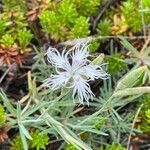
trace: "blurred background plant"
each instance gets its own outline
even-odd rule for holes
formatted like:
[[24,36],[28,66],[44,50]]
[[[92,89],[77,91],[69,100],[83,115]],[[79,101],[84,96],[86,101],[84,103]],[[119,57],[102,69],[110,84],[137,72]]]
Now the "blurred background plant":
[[[0,37],[0,64],[6,64],[11,65],[14,61],[21,65],[25,57],[31,52],[32,48],[30,43],[42,46],[46,43],[45,42],[49,43],[52,38],[52,43],[56,44],[60,41],[63,41],[76,38],[82,38],[87,36],[96,34],[101,36],[124,35],[129,35],[140,32],[144,31],[145,32],[150,22],[149,12],[150,4],[149,0],[135,1],[127,0],[123,2],[119,5],[108,8],[108,11],[103,11],[103,6],[107,5],[108,1],[106,0],[96,0],[92,1],[84,0],[83,1],[79,0],[63,0],[58,2],[49,0],[39,0],[27,1],[23,0],[18,2],[17,0],[12,0],[9,4],[9,0],[2,1],[2,9],[0,15]],[[93,32],[91,29],[97,16],[103,12],[103,14],[96,24],[97,28]],[[91,52],[99,51],[100,45],[100,41],[98,45],[94,42],[95,47]],[[116,10],[113,9],[116,7]]]
[[142,130],[143,132],[148,133],[150,132],[150,94],[147,94],[143,96],[141,100],[142,100],[141,103],[143,105],[140,113],[139,118],[140,122],[138,124],[138,128]]
[[79,0],[72,0],[74,1],[67,0],[63,0],[57,3],[53,2],[52,1],[53,4],[48,8],[42,12],[41,13],[39,16],[41,25],[46,32],[50,34],[50,37],[56,41],[60,40],[63,41],[69,39],[85,37],[89,35],[90,33],[90,18],[94,15],[96,15],[96,13],[101,4],[101,0],[96,0],[92,1],[84,0],[83,1]]
[[6,120],[6,116],[5,111],[2,105],[0,103],[0,127],[2,127],[2,124],[3,126]]
[[150,10],[150,4],[149,0],[138,0],[140,1],[134,0],[125,0],[127,1],[123,1],[121,5],[119,7],[118,6],[116,11],[113,10],[117,8],[115,8],[111,10],[104,15],[104,19],[102,19],[99,23],[97,27],[97,31],[98,35],[130,35],[134,33],[140,33],[148,27],[150,23],[150,19],[149,15],[150,13],[149,8]]
[[[33,139],[33,140],[28,141],[29,148],[33,149],[35,148],[37,150],[43,150],[41,149],[45,150],[46,149],[46,145],[48,145],[48,142],[49,138],[47,134],[44,134],[39,131],[40,130],[37,130],[30,132],[31,136]],[[11,145],[10,149],[13,150],[22,150],[24,149],[21,138],[18,134],[16,137],[14,137],[11,143]]]
[[0,64],[5,64],[5,63],[9,65],[15,62],[21,65],[23,60],[23,57],[28,54],[31,50],[32,49],[28,47],[30,42],[33,37],[30,30],[26,28],[28,27],[28,25],[26,19],[26,1],[20,1],[19,3],[15,0],[13,0],[10,2],[6,0],[7,1],[3,1],[3,9],[1,13],[0,14],[0,19],[2,20],[0,23],[0,28],[1,32],[0,33],[1,37],[0,42]]

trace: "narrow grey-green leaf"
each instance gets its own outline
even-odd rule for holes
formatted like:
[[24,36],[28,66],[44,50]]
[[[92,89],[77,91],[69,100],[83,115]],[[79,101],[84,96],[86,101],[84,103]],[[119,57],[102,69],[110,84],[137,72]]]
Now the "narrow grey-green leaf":
[[27,141],[24,134],[20,128],[19,129],[21,138],[24,150],[28,150],[28,146]]
[[146,71],[147,67],[145,66],[143,66],[137,69],[135,69],[125,75],[118,83],[116,87],[115,92],[119,90],[122,90],[126,88],[130,88],[134,86],[139,82],[141,77],[143,76],[145,71]]
[[12,115],[16,116],[17,114],[16,110],[10,102],[10,100],[6,97],[5,93],[1,90],[0,96],[0,100],[2,100],[4,104],[4,105],[7,109]]
[[130,51],[136,55],[137,57],[141,55],[140,54],[137,50],[137,49],[132,46],[125,38],[121,37],[120,36],[121,42],[121,44],[129,51]]
[[26,128],[21,124],[19,124],[19,127],[22,132],[28,139],[32,140],[32,138]]
[[121,97],[133,95],[142,94],[146,93],[150,93],[150,87],[137,87],[135,88],[129,88],[122,90],[118,90],[115,94],[114,92],[113,97]]

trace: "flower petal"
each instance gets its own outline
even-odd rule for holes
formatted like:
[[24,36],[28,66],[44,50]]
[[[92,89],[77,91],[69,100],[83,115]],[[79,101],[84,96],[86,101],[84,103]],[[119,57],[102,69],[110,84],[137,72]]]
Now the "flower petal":
[[93,99],[94,94],[93,93],[91,90],[89,85],[86,80],[85,80],[78,75],[77,75],[72,78],[74,79],[73,86],[73,98],[75,98],[76,93],[77,95],[77,96],[81,104],[82,102],[82,105],[84,100],[85,100],[89,106],[89,99]]
[[109,77],[109,74],[108,74],[99,66],[94,65],[90,64],[82,67],[78,70],[78,74],[79,74],[84,77],[86,77],[86,79],[90,80],[99,79],[97,78],[106,79]]
[[67,72],[63,72],[57,75],[53,75],[49,78],[45,80],[43,86],[53,88],[51,89],[56,89],[61,88],[61,87],[66,85],[70,77],[68,73]]
[[86,64],[88,62],[87,57],[89,56],[88,49],[88,45],[84,44],[79,44],[81,43],[77,44],[71,49],[73,50],[72,53],[71,57],[72,59],[72,66],[73,68],[77,68],[78,66],[82,66]]
[[63,50],[62,54],[59,53],[57,49],[50,47],[47,52],[48,53],[46,53],[48,57],[48,61],[57,68],[64,69],[65,70],[70,69],[70,64],[68,58],[68,53],[65,53],[65,50]]

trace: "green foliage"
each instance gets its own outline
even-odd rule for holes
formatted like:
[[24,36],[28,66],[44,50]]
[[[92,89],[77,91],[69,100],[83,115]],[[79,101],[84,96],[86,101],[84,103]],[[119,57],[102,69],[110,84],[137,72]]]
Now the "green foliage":
[[71,34],[72,38],[76,38],[85,37],[90,33],[89,28],[89,19],[85,17],[81,16],[75,21],[75,24],[71,31]]
[[125,18],[130,29],[134,32],[138,32],[142,30],[142,20],[140,12],[138,11],[139,7],[138,2],[136,3],[133,1],[129,0],[125,2],[123,2],[123,4],[121,8],[122,13]]
[[77,150],[77,148],[76,148],[71,144],[67,144],[64,149],[65,150]]
[[125,147],[121,146],[123,145],[112,143],[111,145],[107,145],[104,149],[102,146],[99,150],[126,150]]
[[3,35],[6,28],[5,22],[1,20],[0,21],[0,35]]
[[146,94],[142,97],[142,101],[141,104],[143,104],[142,109],[143,113],[144,112],[150,109],[150,94]]
[[19,44],[23,47],[27,47],[25,46],[29,45],[30,41],[31,40],[33,36],[30,31],[31,30],[28,30],[25,28],[18,30],[17,38],[19,42]]
[[144,19],[145,24],[148,25],[150,24],[150,1],[148,0],[142,0],[140,4],[140,11],[144,12],[143,13]]
[[0,127],[4,124],[6,120],[6,116],[5,111],[2,105],[0,103]]
[[79,13],[80,14],[86,16],[91,16],[96,14],[100,5],[101,5],[102,1],[103,0],[89,0],[91,1],[87,0],[73,0],[73,2],[76,6]]
[[90,29],[89,31],[90,26],[89,19],[94,13],[96,13],[98,7],[101,3],[100,4],[100,0],[89,1],[85,0],[84,1],[78,0],[71,1],[69,0],[62,0],[62,1],[52,4],[56,6],[52,7],[51,7],[46,10],[43,11],[39,16],[42,27],[45,31],[49,33],[52,38],[52,39],[59,40],[59,39],[63,41],[68,39],[79,38],[87,36],[90,34]]
[[[36,130],[30,133],[32,137],[32,140],[28,141],[30,140],[27,141],[30,149],[31,147],[32,149],[35,148],[37,150],[45,149],[44,150],[47,148],[44,146],[48,145],[48,141],[49,139],[47,134],[40,133],[40,131]],[[21,137],[20,136],[16,136],[12,141],[11,144],[11,148],[9,149],[14,150],[23,150],[23,146]]]
[[33,132],[31,132],[31,134],[32,140],[30,142],[31,148],[36,148],[36,150],[39,150],[44,149],[45,150],[46,149],[46,145],[48,145],[48,141],[49,139],[47,134],[40,133],[40,132],[41,131],[37,130]]
[[100,45],[100,41],[96,40],[92,40],[89,46],[89,50],[90,52],[94,52],[97,51]]
[[1,14],[0,15],[0,19],[4,19],[3,20],[7,26],[8,29],[10,29],[6,31],[9,33],[13,33],[17,31],[17,29],[22,29],[22,28],[27,26],[26,16],[26,12],[25,9],[22,8],[27,6],[23,4],[26,4],[23,2],[25,2],[24,0],[22,1],[12,0],[10,3],[9,0],[5,0],[3,5],[1,6],[3,6],[3,10]]
[[97,29],[97,33],[101,36],[107,36],[111,34],[111,27],[112,25],[110,20],[109,19],[105,19],[101,21],[98,25]]
[[150,123],[150,110],[149,108],[146,112],[145,110],[145,115],[147,119],[147,122]]
[[2,36],[1,43],[3,44],[8,48],[9,48],[14,44],[14,40],[15,40],[10,34],[6,34]]
[[22,11],[26,9],[26,0],[18,0],[20,1],[16,0],[10,0],[12,1],[8,0],[5,0],[1,3],[3,3],[5,11],[16,10]]
[[20,136],[17,136],[12,140],[10,150],[23,150],[23,146],[22,141]]
[[[29,30],[26,29],[29,28],[27,21],[27,2],[24,0],[19,1],[15,0],[10,0],[12,1],[6,0],[1,3],[3,3],[2,7],[2,11],[0,14],[0,20],[4,20],[2,21],[0,21],[0,36],[1,34],[0,40],[0,44],[3,44],[4,51],[2,55],[3,59],[2,59],[4,64],[10,64],[14,62],[15,61],[19,64],[23,63],[20,55],[22,55],[28,51],[29,53],[30,48],[27,48],[27,45],[28,47],[30,41],[33,37]],[[8,48],[7,50],[5,49]]]
[[146,9],[150,9],[150,1],[148,0],[142,0],[140,3],[140,8],[146,10],[146,11],[144,12],[146,13],[150,13],[150,10],[148,10]]
[[141,101],[142,107],[141,112],[139,118],[141,118],[141,122],[139,123],[138,128],[144,132],[150,132],[150,94],[145,94],[142,98],[142,103]]
[[[53,74],[52,66],[48,65],[45,61],[44,55],[41,51],[37,52],[36,61],[32,67],[33,77],[29,71],[28,76],[28,88],[29,94],[25,95],[21,100],[15,101],[10,101],[3,92],[0,92],[0,98],[4,105],[8,114],[7,117],[7,123],[11,131],[14,129],[19,132],[20,135],[15,137],[12,141],[10,150],[36,149],[38,150],[45,149],[48,144],[49,140],[48,134],[60,140],[60,148],[64,148],[66,150],[72,150],[83,149],[90,150],[98,145],[114,141],[115,143],[101,147],[101,150],[126,150],[121,144],[117,144],[118,141],[124,143],[128,137],[128,133],[138,131],[131,128],[131,124],[134,119],[129,115],[130,109],[126,112],[122,108],[131,102],[137,100],[143,93],[150,92],[148,77],[149,73],[148,70],[150,50],[147,48],[142,52],[135,49],[131,44],[124,42],[124,46],[130,51],[131,57],[128,59],[131,65],[137,64],[128,74],[122,77],[122,70],[126,70],[126,62],[124,55],[114,52],[114,54],[107,57],[106,60],[108,64],[108,71],[111,75],[110,79],[100,83],[90,82],[93,91],[96,96],[93,101],[89,102],[90,108],[86,106],[82,106],[72,102],[72,98],[70,93],[65,91],[66,89],[54,91],[50,89],[41,87],[42,86],[36,87],[36,80],[39,86],[39,83]],[[50,35],[50,43],[52,38],[56,43],[60,40],[64,41],[70,39],[86,37],[90,35],[90,24],[95,19],[101,4],[103,0],[59,0],[55,1],[48,0],[28,2],[25,0],[4,0],[0,17],[0,41],[2,45],[2,53],[9,48],[16,49],[17,53],[22,49],[29,48],[31,39],[34,45],[34,36],[41,37],[41,44],[45,44],[42,29]],[[127,0],[122,2],[121,14],[117,12],[121,9],[117,9],[116,19],[118,24],[119,30],[121,30],[127,20],[127,29],[133,32],[142,32],[142,15],[144,15],[144,20],[147,26],[150,22],[148,9],[150,8],[150,0],[143,0],[142,3],[137,0]],[[150,97],[145,95],[142,109],[139,118],[143,118],[138,128],[145,132],[150,132]],[[112,22],[114,14],[108,16],[104,14],[98,25],[97,32],[99,36],[108,36],[113,34],[112,29],[115,25]],[[95,39],[89,46],[90,52],[95,52],[99,47],[101,43]],[[0,126],[4,125],[6,118],[4,108],[0,104]],[[91,63],[97,63],[97,65],[101,65],[105,54],[101,54]],[[33,22],[33,24],[28,25],[27,21],[29,13],[31,17],[35,17],[37,22]],[[38,30],[35,32],[30,33],[30,26],[33,32],[36,25]],[[39,12],[40,26],[36,17]],[[96,88],[100,85],[100,95]],[[36,130],[30,133],[27,129],[34,129]],[[49,1],[47,6],[43,6],[46,1]],[[34,74],[37,77],[35,82]],[[124,135],[125,140],[121,141]],[[119,33],[117,29],[116,36]],[[122,79],[118,81],[118,77]],[[29,3],[29,10],[27,8]],[[25,12],[30,11],[30,13]]]
[[73,25],[78,15],[78,14],[77,12],[74,4],[69,1],[71,0],[63,0],[58,7],[58,15],[60,20],[62,24],[66,24],[68,26]]
[[101,20],[103,21],[100,21],[97,27],[97,32],[100,36],[102,35],[107,36],[112,34],[113,35],[117,35],[125,33],[125,35],[127,31],[130,31],[134,33],[141,32],[143,29],[143,24],[147,25],[146,26],[150,24],[150,15],[149,7],[150,9],[150,4],[149,0],[144,0],[140,1],[134,0],[126,0],[125,2],[124,0],[120,6],[120,8],[121,12],[117,14],[112,11],[108,12],[106,10],[106,14],[104,15],[104,19]]
[[61,23],[60,19],[61,20],[57,14],[55,13],[57,12],[47,10],[45,11],[44,11],[40,14],[39,19],[40,17],[40,22],[43,28],[46,32],[50,33],[51,37],[54,38],[59,39],[59,38],[63,39],[66,32],[66,29],[63,23],[62,25]]
[[106,58],[108,63],[108,71],[109,73],[114,75],[115,74],[119,72],[124,69],[126,65],[124,61],[123,62],[124,57],[125,56],[119,53],[116,54],[114,54]]
[[99,130],[101,130],[101,128],[105,125],[106,121],[106,119],[102,117],[101,118],[95,121],[95,128]]
[[123,2],[123,6],[122,4],[121,9],[122,13],[126,20],[128,25],[131,30],[131,31],[135,32],[139,32],[141,31],[143,26],[142,23],[142,15],[140,11],[140,10],[143,11],[144,19],[145,24],[148,25],[150,22],[150,18],[148,9],[146,12],[145,10],[150,8],[150,1],[148,0],[144,0],[140,2],[141,1],[132,0],[134,1],[128,0],[125,2]]

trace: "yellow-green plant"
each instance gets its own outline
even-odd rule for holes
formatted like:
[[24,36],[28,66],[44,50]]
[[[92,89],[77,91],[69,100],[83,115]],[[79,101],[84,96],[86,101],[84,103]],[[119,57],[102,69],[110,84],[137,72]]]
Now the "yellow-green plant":
[[150,132],[150,94],[145,94],[142,98],[141,100],[143,101],[139,103],[143,104],[142,105],[141,111],[139,117],[140,121],[141,120],[138,124],[138,128],[143,132]]
[[[121,12],[123,16],[124,16],[129,27],[132,32],[141,32],[143,28],[142,15],[140,11],[141,9],[141,11],[146,9],[146,8],[150,8],[150,2],[147,0],[143,0],[140,2],[141,1],[132,0],[128,0],[124,2],[123,3],[121,7]],[[143,16],[144,22],[147,26],[150,22],[150,20],[149,13],[146,13],[143,11]]]
[[107,57],[106,59],[108,63],[108,72],[113,75],[119,72],[120,71],[125,69],[126,65],[126,63],[124,61],[124,55],[123,55],[119,53],[115,54],[112,55]]
[[49,140],[48,142],[49,138],[48,135],[43,133],[39,133],[41,132],[38,130],[36,130],[30,133],[32,138],[32,140],[30,140],[30,144],[31,148],[36,148],[36,150],[40,150],[44,149],[45,150],[46,149],[46,145],[48,145]]
[[67,144],[64,149],[65,150],[76,150],[78,149],[71,144]]
[[6,0],[2,2],[2,11],[0,14],[0,19],[3,21],[0,21],[0,36],[1,34],[0,41],[0,57],[2,58],[2,62],[3,64],[7,64],[9,65],[14,62],[21,64],[22,64],[22,59],[24,55],[28,53],[28,52],[32,49],[28,47],[30,42],[33,37],[29,28],[28,27],[26,12],[27,12],[27,8],[26,1],[23,0],[23,1],[12,0],[10,3],[9,0]]
[[0,42],[8,48],[10,48],[14,43],[15,39],[9,34],[4,34],[6,35],[3,35],[0,41]]
[[27,28],[22,28],[24,29],[19,29],[17,35],[17,40],[19,41],[19,45],[23,47],[24,47],[28,46],[33,36],[30,31],[31,30],[27,30]]
[[4,124],[6,120],[6,116],[5,111],[2,105],[0,103],[0,127]]
[[98,35],[103,36],[108,36],[112,34],[111,26],[112,26],[111,20],[107,19],[103,19],[105,20],[102,20],[98,23],[97,30]]
[[81,16],[77,19],[76,19],[75,23],[73,27],[74,28],[72,28],[70,33],[72,38],[76,38],[85,37],[90,33],[89,28],[90,24],[89,26],[89,19],[85,17]]
[[73,0],[72,2],[76,5],[77,11],[82,15],[87,16],[91,16],[96,14],[99,8],[102,3],[102,0],[91,0],[93,1],[85,0]]
[[123,146],[119,144],[113,143],[110,145],[106,145],[106,147],[105,148],[101,147],[100,148],[99,150],[125,150],[127,149]]
[[92,40],[89,46],[89,52],[96,52],[100,46],[101,42],[100,44],[100,41],[96,40]]
[[55,6],[47,8],[47,10],[44,10],[39,16],[41,25],[44,30],[45,31],[49,33],[51,38],[56,40],[56,41],[60,39],[61,40],[63,41],[67,39],[79,38],[88,36],[90,33],[90,27],[89,18],[96,13],[96,12],[98,8],[101,4],[101,0],[88,1],[86,0],[82,1],[78,0],[73,1],[69,0],[63,0],[57,3],[53,3]]
[[19,136],[15,136],[17,137],[14,137],[11,143],[10,150],[23,150],[23,145],[21,139],[21,137]]

